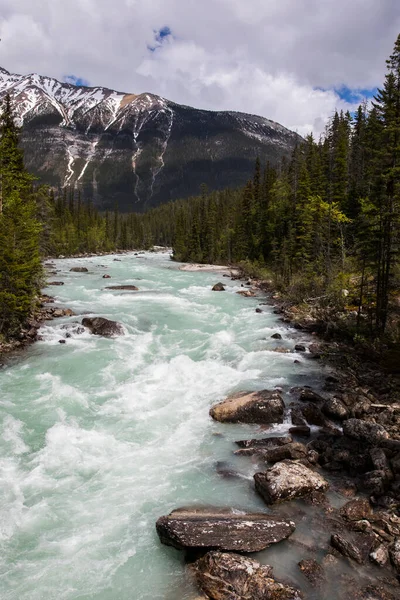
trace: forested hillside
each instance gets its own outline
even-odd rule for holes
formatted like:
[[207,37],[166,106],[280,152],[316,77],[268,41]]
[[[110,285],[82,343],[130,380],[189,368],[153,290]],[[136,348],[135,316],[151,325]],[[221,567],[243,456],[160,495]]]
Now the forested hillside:
[[389,60],[384,85],[370,106],[361,105],[355,115],[336,113],[332,118],[323,137],[317,141],[310,136],[295,148],[290,161],[283,161],[278,168],[256,164],[254,176],[242,190],[207,193],[205,189],[199,197],[161,207],[144,217],[156,242],[174,245],[174,255],[178,260],[204,262],[232,262],[247,261],[255,265],[269,267],[277,286],[291,299],[298,302],[311,298],[339,310],[345,309],[355,317],[357,331],[373,336],[382,336],[387,330],[389,311],[392,317],[390,333],[398,337],[397,315],[400,293],[399,257],[400,177],[400,35]]
[[10,99],[6,97],[1,118],[0,167],[1,186],[0,207],[0,335],[9,336],[15,333],[32,309],[41,283],[40,256],[146,248],[155,244],[172,246],[175,259],[182,261],[244,263],[248,270],[264,269],[287,297],[296,302],[310,301],[351,315],[351,332],[375,339],[387,335],[394,339],[399,337],[398,317],[400,289],[399,259],[400,181],[400,35],[389,60],[384,85],[370,105],[362,104],[354,115],[335,113],[319,141],[310,136],[295,146],[290,160],[283,159],[278,166],[256,162],[253,177],[241,190],[208,191],[204,184],[199,196],[163,205],[145,214],[119,214],[117,205],[114,211],[100,214],[91,203],[84,203],[76,190],[68,188],[59,191],[38,185],[24,168],[22,154],[18,147],[18,131],[13,120]]

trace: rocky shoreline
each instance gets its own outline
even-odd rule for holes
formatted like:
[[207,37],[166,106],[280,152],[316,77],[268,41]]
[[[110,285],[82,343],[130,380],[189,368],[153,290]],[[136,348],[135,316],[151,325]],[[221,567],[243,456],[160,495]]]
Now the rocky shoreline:
[[[274,543],[291,544],[291,536],[297,525],[303,521],[301,502],[315,510],[310,522],[318,535],[306,544],[307,557],[298,562],[301,585],[295,587],[292,580],[280,582],[275,579],[271,567],[243,555],[268,547],[263,536],[262,516],[271,517],[269,513],[259,515],[243,514],[238,518],[234,507],[193,509],[178,509],[157,521],[157,531],[162,543],[185,550],[189,573],[205,599],[214,600],[285,599],[310,598],[376,600],[394,600],[400,596],[400,383],[395,374],[387,374],[378,363],[360,358],[359,353],[343,342],[327,342],[319,337],[319,324],[312,318],[281,304],[274,310],[288,326],[314,336],[307,345],[296,345],[296,351],[305,359],[316,359],[335,368],[334,374],[328,376],[321,394],[308,387],[291,390],[293,401],[286,407],[278,390],[249,391],[229,397],[210,409],[210,417],[222,423],[258,423],[267,427],[288,419],[288,432],[285,436],[238,441],[232,452],[256,461],[261,468],[254,476],[254,490],[287,529],[287,535],[274,537]],[[251,295],[266,291],[263,283],[252,280],[243,285]],[[331,506],[329,493],[335,493],[340,499],[340,507]],[[212,289],[223,291],[222,283]]]
[[74,316],[73,310],[67,308],[63,308],[52,306],[55,301],[53,297],[47,295],[43,295],[38,298],[36,309],[28,319],[16,338],[2,342],[0,340],[0,361],[6,357],[22,351],[35,342],[41,339],[39,331],[42,324],[46,321],[64,317]]

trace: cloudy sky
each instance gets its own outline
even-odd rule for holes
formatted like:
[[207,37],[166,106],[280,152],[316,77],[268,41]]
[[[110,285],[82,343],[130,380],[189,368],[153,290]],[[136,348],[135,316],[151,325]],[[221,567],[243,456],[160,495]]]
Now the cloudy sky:
[[400,0],[0,0],[0,65],[10,71],[25,74],[36,72],[65,80],[104,86],[131,93],[152,92],[178,102],[201,108],[235,110],[263,115],[301,133],[321,131],[325,121],[335,109],[350,108],[363,96],[370,96],[383,79],[386,60],[400,31]]

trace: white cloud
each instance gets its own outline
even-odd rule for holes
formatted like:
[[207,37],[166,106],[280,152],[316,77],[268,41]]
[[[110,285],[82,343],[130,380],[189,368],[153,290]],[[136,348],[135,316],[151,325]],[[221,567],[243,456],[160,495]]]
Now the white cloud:
[[[88,80],[93,85],[102,85],[128,92],[151,91],[175,101],[203,108],[235,110],[260,114],[305,134],[308,130],[321,131],[323,124],[336,108],[352,109],[331,90],[345,85],[351,88],[370,88],[382,84],[385,62],[400,28],[400,13],[397,0],[301,0],[91,0],[0,0],[0,65],[14,72],[38,72],[62,79],[67,74]],[[164,38],[162,45],[154,43],[154,31],[169,26],[174,38]],[[156,50],[152,53],[148,47],[156,45]]]

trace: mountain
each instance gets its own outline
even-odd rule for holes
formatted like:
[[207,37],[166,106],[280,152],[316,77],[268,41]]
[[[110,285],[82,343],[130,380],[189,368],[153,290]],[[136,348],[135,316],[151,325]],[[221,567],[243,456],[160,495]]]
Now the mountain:
[[235,112],[216,112],[196,109],[174,103],[153,94],[145,93],[137,95],[117,92],[103,87],[80,87],[35,74],[17,75],[0,68],[0,98],[9,93],[19,122],[22,127],[21,143],[24,149],[26,167],[43,181],[55,187],[74,186],[80,189],[85,199],[92,198],[97,206],[103,209],[115,207],[116,202],[122,211],[142,211],[166,201],[198,194],[202,182],[212,189],[240,186],[253,174],[255,157],[274,163],[291,152],[299,136],[273,121],[257,116]]

